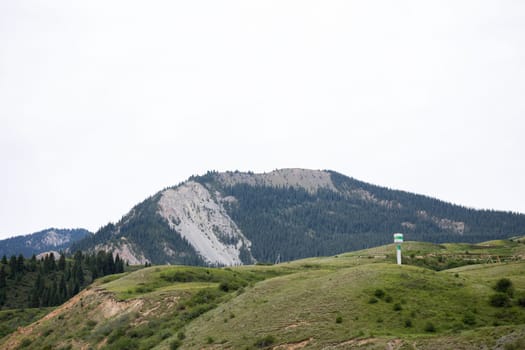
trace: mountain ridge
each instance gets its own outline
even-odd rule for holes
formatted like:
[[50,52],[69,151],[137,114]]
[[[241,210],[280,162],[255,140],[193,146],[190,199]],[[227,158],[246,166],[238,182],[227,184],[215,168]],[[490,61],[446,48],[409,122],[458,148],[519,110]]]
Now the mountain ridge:
[[94,234],[89,231],[81,228],[73,229],[67,229],[49,228],[31,234],[16,236],[1,240],[0,241],[0,256],[6,255],[7,256],[17,255],[21,254],[28,258],[34,254],[37,255],[49,251],[54,251],[67,250],[71,244],[85,237]]
[[183,183],[160,191],[137,205],[117,223],[104,226],[95,235],[73,245],[72,249],[91,250],[97,249],[112,250],[131,263],[181,264],[222,266],[252,263],[256,261],[271,262],[278,258],[289,260],[312,256],[327,255],[389,243],[393,232],[405,232],[410,239],[438,242],[473,242],[525,234],[525,214],[471,209],[429,197],[370,184],[330,170],[314,170],[290,168],[260,174],[239,171],[221,172],[212,171],[200,176],[193,176]]

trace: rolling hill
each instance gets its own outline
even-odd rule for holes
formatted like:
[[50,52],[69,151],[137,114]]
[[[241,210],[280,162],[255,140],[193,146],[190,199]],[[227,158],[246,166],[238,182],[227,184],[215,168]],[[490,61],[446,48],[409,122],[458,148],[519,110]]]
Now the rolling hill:
[[[406,242],[403,246],[406,265],[395,266],[395,246],[389,245],[328,257],[310,258],[273,265],[257,265],[216,268],[180,266],[155,266],[128,273],[104,277],[64,304],[37,321],[0,340],[2,349],[89,349],[373,349],[522,349],[525,344],[525,279],[524,270],[525,238],[516,238],[474,244]],[[452,260],[462,266],[449,269],[442,264]],[[504,304],[494,303],[503,297]],[[508,283],[500,283],[504,276]]]
[[525,214],[471,209],[424,196],[372,185],[335,172],[300,169],[282,169],[262,174],[235,172],[210,172],[202,176],[195,176],[176,186],[162,190],[137,205],[118,222],[105,225],[94,235],[74,244],[72,250],[94,251],[101,249],[117,253],[131,264],[142,264],[146,262],[211,266],[230,266],[260,262],[289,261],[306,257],[323,256],[390,243],[393,232],[404,232],[408,239],[432,242],[476,242],[525,234]]

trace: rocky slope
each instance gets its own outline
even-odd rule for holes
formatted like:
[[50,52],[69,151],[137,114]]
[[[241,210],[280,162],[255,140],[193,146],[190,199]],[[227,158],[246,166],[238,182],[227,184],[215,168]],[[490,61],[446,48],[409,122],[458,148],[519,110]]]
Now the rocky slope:
[[297,169],[283,169],[261,174],[237,172],[210,172],[202,176],[196,176],[177,186],[163,190],[136,206],[116,224],[109,224],[94,235],[74,245],[73,249],[93,250],[98,249],[112,250],[132,264],[151,262],[158,264],[182,264],[228,266],[261,261],[290,260],[311,256],[336,254],[340,252],[384,244],[391,241],[393,232],[404,232],[409,239],[424,240],[435,242],[471,242],[525,234],[525,215],[491,211],[473,210],[427,197],[368,184],[332,171]]

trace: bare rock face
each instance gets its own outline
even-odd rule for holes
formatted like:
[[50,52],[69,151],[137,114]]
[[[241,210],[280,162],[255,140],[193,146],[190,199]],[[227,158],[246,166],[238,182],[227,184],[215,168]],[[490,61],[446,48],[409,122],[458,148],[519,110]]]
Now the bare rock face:
[[241,255],[241,249],[249,250],[251,243],[243,234],[232,219],[228,215],[221,202],[221,198],[218,192],[214,196],[202,185],[192,180],[176,188],[163,191],[159,204],[159,214],[168,221],[171,228],[187,240],[207,263],[226,266],[242,264]]
[[219,174],[219,181],[226,185],[231,185],[243,183],[255,186],[255,185],[277,187],[287,187],[302,188],[311,193],[315,193],[319,189],[327,189],[338,192],[331,179],[330,173],[318,170],[297,169],[286,169],[276,170],[269,173],[256,174],[235,172],[228,172]]
[[108,252],[112,252],[114,257],[118,254],[120,259],[132,265],[140,265],[150,262],[139,250],[134,248],[132,244],[130,244],[126,238],[122,237],[118,244],[109,244],[101,245],[97,246],[95,250],[103,250]]

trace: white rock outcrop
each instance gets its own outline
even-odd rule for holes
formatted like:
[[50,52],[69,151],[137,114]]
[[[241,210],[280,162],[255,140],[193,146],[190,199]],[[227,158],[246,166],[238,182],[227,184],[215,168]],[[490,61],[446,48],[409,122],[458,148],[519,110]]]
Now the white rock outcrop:
[[163,191],[159,204],[159,212],[168,222],[171,227],[191,244],[198,253],[207,263],[212,264],[229,266],[242,264],[240,256],[242,250],[245,249],[249,251],[251,244],[227,213],[221,203],[220,194],[216,193],[214,197],[203,185],[193,181],[189,181],[176,188]]
[[315,193],[320,189],[327,189],[338,192],[332,181],[330,173],[325,171],[294,168],[277,170],[267,173],[258,174],[235,172],[227,172],[218,174],[219,181],[227,185],[234,185],[239,183],[243,183],[256,186],[254,185],[277,187],[285,187],[302,188],[311,193]]

